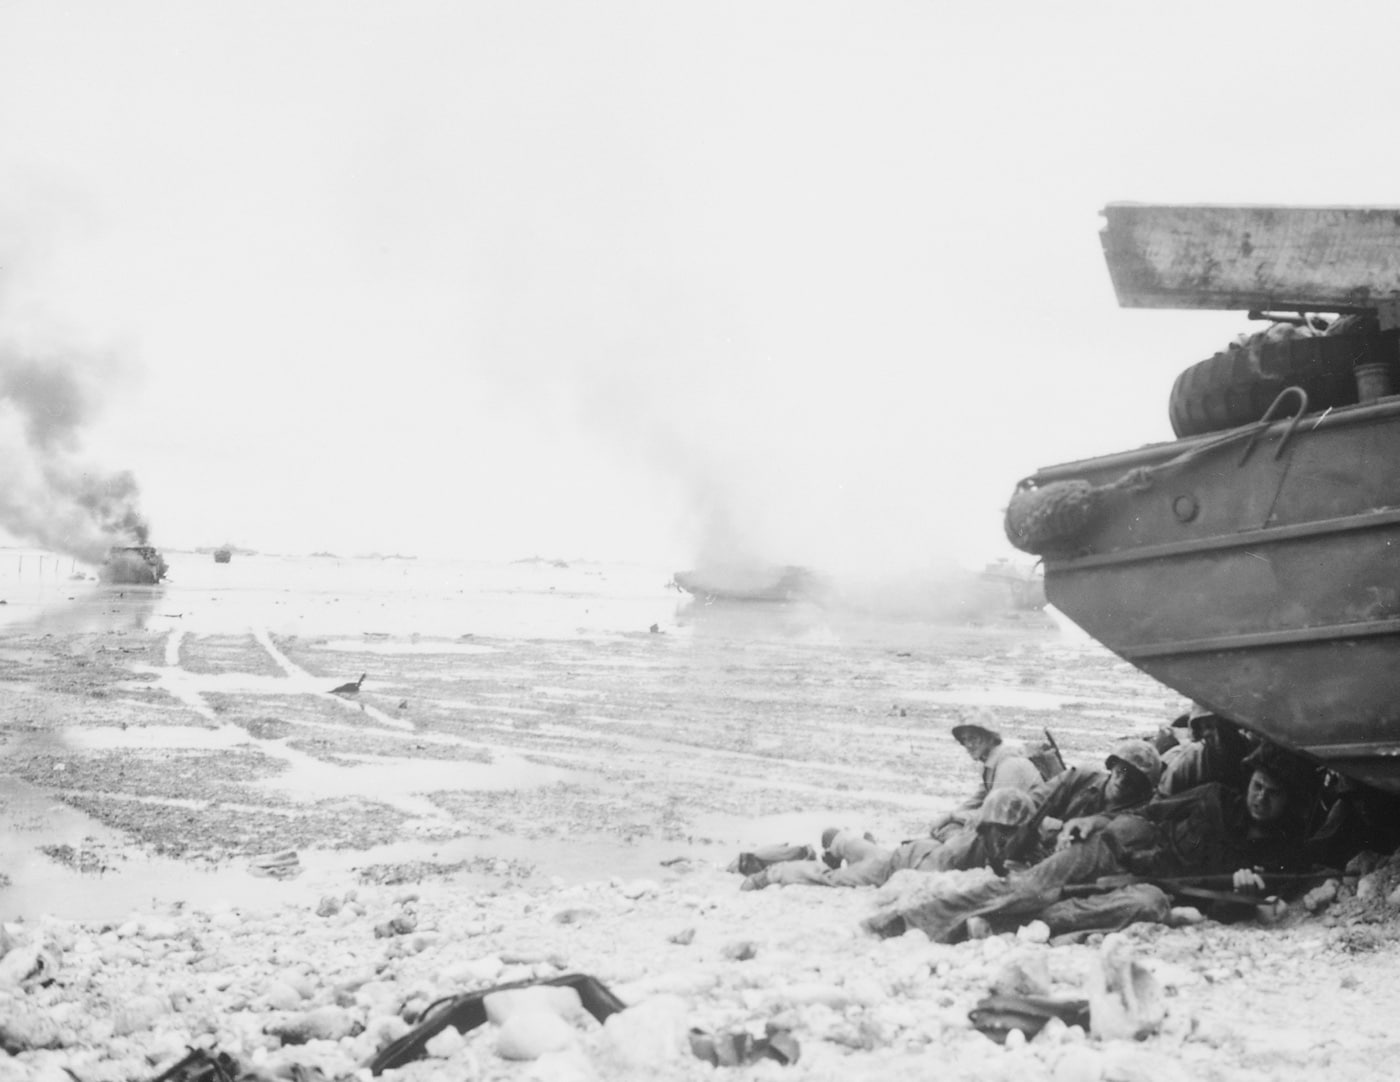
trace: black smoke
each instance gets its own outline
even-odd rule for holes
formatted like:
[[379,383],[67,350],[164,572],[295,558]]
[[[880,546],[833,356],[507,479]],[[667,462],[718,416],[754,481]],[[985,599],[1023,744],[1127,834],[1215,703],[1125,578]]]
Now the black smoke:
[[79,349],[32,350],[0,340],[0,528],[16,540],[72,556],[89,563],[102,563],[112,547],[148,544],[150,529],[140,510],[140,488],[131,472],[102,470],[84,454],[83,437],[86,428],[97,418],[114,379],[119,379],[125,367],[115,355],[92,354]]

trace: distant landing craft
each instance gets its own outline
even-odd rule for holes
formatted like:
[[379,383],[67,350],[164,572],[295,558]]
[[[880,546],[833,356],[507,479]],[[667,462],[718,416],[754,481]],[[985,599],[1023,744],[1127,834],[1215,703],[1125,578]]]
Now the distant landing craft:
[[735,565],[706,568],[702,570],[680,571],[675,573],[671,584],[705,602],[720,601],[749,601],[782,602],[819,600],[830,590],[830,584],[824,577],[805,567],[790,565],[779,567]]
[[363,672],[357,681],[346,683],[332,689],[331,693],[339,695],[357,695],[367,674]]

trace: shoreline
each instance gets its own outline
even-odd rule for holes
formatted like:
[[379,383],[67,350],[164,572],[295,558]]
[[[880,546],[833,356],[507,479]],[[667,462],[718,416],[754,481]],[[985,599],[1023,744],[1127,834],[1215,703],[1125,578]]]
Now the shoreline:
[[[780,841],[813,842],[824,825],[860,826],[889,841],[908,836],[972,785],[973,773],[947,730],[967,705],[986,705],[1013,737],[1051,728],[1070,762],[1094,760],[1116,735],[1148,729],[1176,706],[1170,695],[1111,656],[1040,629],[866,625],[845,636],[793,611],[688,614],[657,633],[620,631],[563,637],[301,636],[156,619],[103,627],[6,629],[0,775],[21,779],[36,799],[23,809],[6,796],[7,840],[56,870],[64,886],[112,905],[83,921],[1,911],[9,948],[0,961],[0,1016],[16,1055],[0,1056],[0,1077],[47,1080],[66,1067],[85,1082],[154,1077],[196,1044],[268,1073],[320,1065],[328,1078],[349,1075],[438,997],[507,982],[583,971],[632,1004],[611,1027],[579,1022],[561,1050],[520,1062],[501,1057],[501,1028],[487,1025],[388,1078],[709,1079],[715,1069],[690,1055],[684,1033],[786,1026],[803,1051],[799,1063],[750,1068],[788,1078],[1176,1079],[1299,1079],[1337,1070],[1357,1079],[1388,1076],[1392,1011],[1400,1004],[1395,923],[1384,904],[1288,918],[1283,925],[1134,926],[1118,941],[1152,971],[1169,1005],[1160,1033],[1139,1043],[1061,1030],[1023,1047],[996,1045],[970,1026],[967,1013],[1015,964],[1043,970],[1053,994],[1084,995],[1102,975],[1101,946],[1049,946],[1008,935],[954,945],[932,944],[918,932],[883,941],[860,930],[880,892],[792,887],[745,893],[723,868],[741,849]],[[54,805],[75,819],[77,840],[101,823],[101,846],[72,845],[70,867],[35,849]],[[139,879],[156,863],[173,874],[156,899],[118,906],[117,878],[82,870],[86,855]],[[260,862],[291,848],[299,874],[285,880],[253,874]],[[369,669],[357,702],[321,690]],[[16,984],[14,972],[42,956],[53,980]],[[482,766],[501,772],[499,788],[479,787]],[[401,849],[356,847],[381,835]],[[422,791],[395,781],[423,771]]]

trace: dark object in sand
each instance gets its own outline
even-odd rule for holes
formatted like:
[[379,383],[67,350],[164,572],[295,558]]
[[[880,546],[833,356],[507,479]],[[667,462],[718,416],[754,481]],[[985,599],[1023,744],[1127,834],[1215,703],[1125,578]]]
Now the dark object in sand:
[[155,585],[163,579],[168,569],[168,565],[157,549],[149,545],[133,546],[113,546],[101,569],[101,578],[109,583]]
[[357,681],[346,683],[338,686],[331,691],[332,694],[343,695],[354,695],[358,693],[365,679],[367,674],[363,673]]
[[216,563],[226,564],[231,562],[232,552],[231,548],[227,547],[222,547],[215,550],[213,554],[213,558]]
[[418,1024],[404,1036],[386,1046],[367,1061],[371,1074],[375,1076],[421,1057],[428,1041],[450,1025],[464,1034],[488,1021],[484,998],[494,993],[540,985],[573,987],[578,993],[583,1007],[600,1022],[627,1007],[621,1000],[596,978],[582,974],[567,974],[558,977],[509,983],[441,999],[429,1005]]
[[186,1056],[154,1078],[151,1082],[236,1082],[243,1072],[236,1060],[226,1052],[212,1053],[206,1049],[191,1047]]
[[1052,1018],[1058,1018],[1067,1025],[1078,1025],[1087,1030],[1089,1026],[1089,1002],[1085,999],[1070,999],[1004,994],[989,996],[979,1001],[969,1015],[972,1026],[996,1042],[1004,1044],[1009,1031],[1019,1028],[1028,1040],[1034,1038]]
[[758,1038],[743,1030],[719,1034],[713,1034],[698,1028],[693,1028],[688,1035],[692,1053],[697,1057],[719,1067],[750,1065],[765,1059],[772,1059],[783,1065],[795,1064],[800,1056],[800,1047],[787,1028],[771,1022],[766,1025],[766,1036]]

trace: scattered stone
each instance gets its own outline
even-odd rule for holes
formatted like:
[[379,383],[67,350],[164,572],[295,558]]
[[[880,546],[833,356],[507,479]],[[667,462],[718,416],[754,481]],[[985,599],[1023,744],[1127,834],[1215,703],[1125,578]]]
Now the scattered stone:
[[599,914],[597,910],[585,907],[571,907],[556,912],[551,919],[555,923],[565,925],[571,925],[583,923],[597,918]]
[[334,896],[328,895],[321,899],[316,910],[317,916],[325,918],[332,916],[340,912],[343,904],[341,900]]
[[443,977],[448,984],[453,986],[468,985],[483,985],[496,982],[505,967],[503,959],[495,954],[456,964],[444,970]]
[[264,1028],[264,1032],[277,1037],[285,1044],[303,1044],[311,1040],[325,1040],[334,1041],[360,1033],[364,1028],[349,1010],[333,1005],[325,1005],[301,1014],[271,1022]]
[[658,893],[660,889],[659,884],[653,880],[645,879],[638,879],[623,884],[619,889],[622,896],[631,900],[636,900],[646,896],[652,896]]
[[583,1006],[579,992],[571,986],[536,985],[528,987],[498,991],[486,995],[483,1000],[488,1020],[497,1025],[502,1025],[514,1016],[524,1013],[551,1013],[572,1024],[581,1023],[588,1015]]
[[742,940],[726,944],[721,951],[722,957],[734,961],[745,961],[756,957],[758,953],[757,945],[750,940]]
[[1055,1061],[1051,1077],[1053,1082],[1100,1082],[1104,1075],[1103,1055],[1096,1050],[1082,1045],[1068,1047]]
[[410,934],[416,930],[417,924],[416,918],[409,914],[402,914],[376,925],[374,929],[375,938],[388,938]]
[[1372,872],[1380,863],[1382,859],[1381,855],[1371,850],[1366,850],[1351,858],[1344,870],[1346,875],[1352,877],[1363,877]]
[[1051,994],[1052,984],[1049,968],[1049,960],[1046,952],[1023,952],[1010,957],[1003,963],[992,981],[990,990],[995,994],[1045,996]]
[[696,932],[695,927],[689,927],[679,932],[675,933],[668,937],[670,942],[682,946],[688,946],[693,942]]
[[55,955],[38,944],[27,944],[14,947],[0,958],[0,987],[8,985],[18,988],[27,989],[45,984],[53,980],[60,965]]
[[1104,1040],[1118,1039],[1137,1040],[1157,1032],[1165,1019],[1166,1007],[1158,982],[1148,967],[1132,955],[1130,943],[1120,933],[1105,937],[1100,957],[1101,968],[1089,993],[1091,1028],[1096,1036]]
[[289,982],[280,980],[272,983],[264,994],[263,1001],[269,1009],[283,1011],[291,1011],[299,1008],[304,998],[300,991]]
[[0,1049],[15,1055],[26,1051],[61,1047],[66,1043],[61,1029],[48,1012],[19,1003],[0,1004],[5,1009],[0,1012]]
[[170,1013],[171,1004],[168,998],[163,999],[148,995],[138,995],[125,1000],[114,1012],[112,1017],[113,1033],[118,1036],[125,1036],[152,1028],[157,1021]]
[[578,1041],[578,1032],[557,1014],[546,1011],[525,1011],[507,1018],[497,1036],[496,1049],[501,1058],[513,1060],[534,1060],[544,1054],[568,1048]]
[[467,1036],[454,1027],[449,1025],[429,1039],[424,1046],[426,1055],[433,1058],[446,1059],[454,1058],[457,1054],[467,1047]]
[[1192,1082],[1192,1077],[1177,1060],[1169,1056],[1120,1043],[1113,1043],[1105,1047],[1102,1057],[1102,1082]]
[[601,1053],[622,1069],[638,1072],[639,1078],[646,1070],[656,1077],[656,1068],[661,1065],[690,1057],[689,1036],[691,1010],[686,1001],[675,995],[657,995],[606,1018],[601,1037]]

